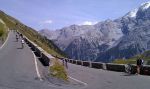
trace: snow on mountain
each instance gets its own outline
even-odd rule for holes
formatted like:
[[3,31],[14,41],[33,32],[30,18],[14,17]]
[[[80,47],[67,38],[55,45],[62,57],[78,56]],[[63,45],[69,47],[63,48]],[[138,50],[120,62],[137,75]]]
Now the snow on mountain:
[[142,4],[141,5],[140,7],[133,10],[127,13],[124,17],[128,18],[126,17],[135,18],[136,18],[137,14],[138,11],[141,10],[143,11],[149,8],[150,6],[150,1]]
[[137,9],[135,9],[131,11],[121,18],[114,20],[108,20],[97,23],[94,25],[73,25],[54,31],[42,31],[39,33],[45,34],[49,39],[53,40],[55,44],[59,47],[67,54],[72,58],[74,59],[78,59],[85,60],[109,62],[117,58],[128,58],[141,53],[145,51],[146,50],[150,49],[150,29],[149,31],[150,25],[150,2],[147,2],[143,4]]
[[136,16],[138,9],[135,9],[127,13],[124,17],[132,17],[130,18],[136,17]]
[[140,5],[142,6],[140,8],[143,10],[148,9],[150,6],[150,1],[147,2]]
[[[67,53],[67,54],[72,55],[71,57],[76,59],[80,59],[85,60],[90,59],[95,60],[97,56],[97,54],[105,50],[107,50],[107,48],[111,48],[123,35],[121,28],[121,27],[117,22],[110,20],[105,20],[107,21],[100,22],[94,25],[72,25],[68,27],[65,27],[59,30],[53,31],[48,32],[50,33],[46,33],[49,31],[45,31],[44,30],[39,33],[44,34],[44,31],[49,38],[54,41],[57,45],[59,47]],[[78,56],[73,56],[76,55]],[[85,56],[82,56],[83,55]]]

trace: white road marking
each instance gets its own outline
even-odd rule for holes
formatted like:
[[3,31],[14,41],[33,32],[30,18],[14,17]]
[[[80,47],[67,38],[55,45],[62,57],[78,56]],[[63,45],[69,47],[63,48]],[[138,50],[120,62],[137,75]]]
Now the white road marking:
[[[34,56],[35,65],[38,78],[41,80],[39,81],[43,81],[40,74],[38,69],[37,60],[35,54],[33,52],[32,50],[32,52]],[[70,76],[68,76],[69,78],[74,80],[85,85],[85,86],[89,85],[86,83],[81,81]],[[61,88],[63,87],[54,86],[56,85],[49,84],[49,86],[56,88]]]
[[86,87],[88,84],[84,82],[74,78],[70,76],[68,76],[69,78],[81,83],[85,85]]
[[[41,82],[42,81],[43,81],[40,74],[38,69],[37,60],[35,54],[33,52],[32,50],[32,52],[34,56],[35,64],[37,75]],[[69,78],[74,80],[85,85],[85,86],[89,85],[86,83],[81,81],[70,76],[68,76]],[[49,84],[49,86],[56,88],[61,88],[63,87],[54,86],[56,85]]]
[[0,51],[2,49],[7,42],[9,37],[10,32],[9,32],[6,40],[0,48]]
[[[35,65],[38,78],[41,80],[39,81],[43,81],[39,72],[38,65],[37,64],[37,60],[35,54],[33,52],[32,50],[32,52],[34,56]],[[87,85],[87,83],[81,81],[74,78],[70,76],[68,76],[69,78],[74,80],[85,85],[86,87]],[[54,86],[56,85],[49,84],[49,86],[56,88],[62,88],[64,87]]]
[[36,71],[37,75],[41,82],[42,81],[43,81],[39,72],[37,61],[37,60],[35,55],[32,50],[33,55],[34,55],[34,59]]
[[[71,77],[72,76],[68,76],[69,78],[75,80],[77,82],[79,82],[85,85],[84,86],[85,88],[88,84],[79,80],[76,79]],[[49,84],[49,86],[56,88],[61,88],[61,89],[65,87],[60,86],[60,87],[55,85]],[[81,88],[83,88],[82,86]]]

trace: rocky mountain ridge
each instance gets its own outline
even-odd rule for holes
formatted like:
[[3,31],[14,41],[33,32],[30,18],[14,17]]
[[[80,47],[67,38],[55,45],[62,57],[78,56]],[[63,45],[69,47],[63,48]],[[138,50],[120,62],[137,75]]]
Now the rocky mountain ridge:
[[59,30],[46,32],[47,31],[43,30],[40,33],[44,35],[46,34],[44,33],[48,33],[46,36],[50,39],[54,41],[60,48],[72,58],[75,59],[85,60],[96,61],[110,62],[118,58],[128,58],[133,56],[137,54],[143,53],[145,51],[150,49],[150,7],[150,2],[145,2],[147,3],[142,4],[139,8],[127,13],[126,15],[121,18],[114,20],[108,20],[101,22],[98,23],[94,25],[81,25],[83,26],[76,25],[72,25],[68,27],[65,27]]

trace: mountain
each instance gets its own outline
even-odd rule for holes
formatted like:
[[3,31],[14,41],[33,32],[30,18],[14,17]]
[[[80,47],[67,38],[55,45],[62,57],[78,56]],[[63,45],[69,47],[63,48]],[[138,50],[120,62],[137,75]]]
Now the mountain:
[[[46,51],[51,54],[57,56],[55,55],[60,56],[65,56],[64,52],[61,51],[52,41],[41,35],[35,30],[25,25],[18,20],[8,15],[2,11],[0,11],[0,23],[5,24],[3,25],[7,25],[5,27],[9,28],[11,30],[15,30],[13,29],[17,30],[23,34],[36,44],[38,45]],[[1,24],[0,27],[1,28],[2,28]]]
[[[150,50],[150,25],[150,17],[149,19],[150,13],[150,8],[148,6],[150,3],[150,2],[148,2],[144,4],[135,11],[134,12],[134,16],[129,15],[125,15],[121,20],[122,26],[122,28],[121,28],[124,35],[118,44],[114,47],[103,53],[99,54],[99,56],[96,61],[102,60],[106,62],[112,61],[113,60],[117,58],[129,58],[137,54],[140,54],[144,52],[145,51]],[[131,14],[130,12],[129,14]],[[104,59],[106,60],[103,60]]]
[[[68,54],[71,58],[76,59],[80,59],[85,60],[89,59],[89,58],[93,60],[93,61],[96,60],[97,54],[106,50],[114,43],[122,36],[121,26],[117,24],[118,23],[111,20],[106,20],[106,21],[98,23],[99,24],[91,25],[85,25],[81,26],[77,25],[72,25],[68,27],[63,28],[60,30],[53,31],[43,30],[42,29],[41,34],[48,33],[50,34],[44,34],[50,39],[54,41],[57,45],[58,46],[63,50],[64,50],[66,54]],[[86,56],[83,56],[84,55]]]
[[47,34],[46,36],[50,39],[67,54],[72,58],[74,59],[87,60],[95,61],[110,62],[114,60],[114,59],[123,58],[125,59],[134,56],[134,55],[143,53],[145,51],[150,50],[150,7],[150,2],[143,3],[140,7],[129,12],[125,15],[122,17],[115,20],[108,20],[101,22],[98,23],[94,25],[72,25],[68,27],[65,27],[61,29],[54,31],[48,31],[47,33],[45,29],[41,31],[44,36],[45,32]]

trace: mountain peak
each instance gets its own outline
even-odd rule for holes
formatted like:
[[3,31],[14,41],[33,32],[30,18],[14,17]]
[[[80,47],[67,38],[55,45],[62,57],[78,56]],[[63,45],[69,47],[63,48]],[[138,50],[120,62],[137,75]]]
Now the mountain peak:
[[128,17],[132,18],[136,17],[137,13],[139,9],[143,11],[149,8],[150,6],[150,1],[147,2],[142,4],[141,5],[137,10],[137,8],[127,13],[124,17]]
[[150,6],[150,1],[147,2],[142,4],[141,5],[141,9],[144,10],[149,8]]
[[139,54],[145,51],[146,50],[150,50],[150,37],[148,36],[150,31],[149,29],[150,27],[149,25],[150,19],[149,15],[150,11],[150,1],[146,3],[142,4],[139,8],[132,10],[122,17],[114,20],[110,20],[110,19],[97,23],[94,25],[72,25],[59,30],[56,32],[51,33],[48,35],[50,39],[54,41],[57,45],[59,47],[67,54],[72,58],[75,59],[98,61],[106,62],[110,62],[115,59],[118,58],[129,58],[137,54]]
[[136,17],[136,16],[138,9],[135,9],[127,13],[124,17],[132,17],[130,18]]

